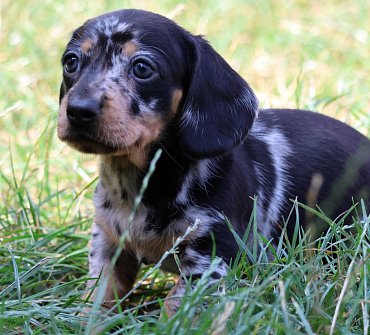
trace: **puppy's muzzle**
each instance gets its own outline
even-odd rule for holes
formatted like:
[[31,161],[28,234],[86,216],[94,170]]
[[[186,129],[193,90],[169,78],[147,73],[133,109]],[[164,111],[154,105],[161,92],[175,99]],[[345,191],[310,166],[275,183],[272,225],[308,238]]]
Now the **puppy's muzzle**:
[[100,106],[100,102],[96,99],[92,98],[81,98],[77,96],[70,98],[67,106],[66,111],[67,118],[71,126],[76,126],[81,130],[84,128],[90,128],[96,124],[99,115],[101,110]]

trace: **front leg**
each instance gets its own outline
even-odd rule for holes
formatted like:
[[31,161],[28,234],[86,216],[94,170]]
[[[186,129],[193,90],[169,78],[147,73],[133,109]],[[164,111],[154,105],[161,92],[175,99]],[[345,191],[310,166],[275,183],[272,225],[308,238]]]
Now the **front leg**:
[[98,286],[94,288],[99,277],[102,279],[108,278],[108,283],[104,293],[104,297],[102,303],[105,306],[110,308],[114,306],[116,297],[121,298],[130,291],[133,286],[135,280],[140,266],[140,263],[132,252],[127,250],[123,250],[118,259],[113,269],[112,273],[109,273],[110,264],[116,249],[116,244],[109,240],[102,229],[95,223],[92,229],[92,238],[89,256],[89,277],[95,279],[90,279],[87,284],[87,291],[86,295],[90,296],[90,300],[95,301],[97,294]]
[[[187,247],[180,260],[181,273],[179,280],[172,288],[166,298],[164,305],[165,311],[168,317],[172,317],[176,313],[179,308],[186,289],[186,282],[185,278],[192,278],[195,286],[196,284],[194,281],[200,278],[204,273],[210,269],[212,258],[207,254],[201,253],[190,247]],[[227,274],[227,265],[222,259],[216,256],[219,260],[219,262],[215,268],[213,268],[208,282],[209,286],[215,283]]]

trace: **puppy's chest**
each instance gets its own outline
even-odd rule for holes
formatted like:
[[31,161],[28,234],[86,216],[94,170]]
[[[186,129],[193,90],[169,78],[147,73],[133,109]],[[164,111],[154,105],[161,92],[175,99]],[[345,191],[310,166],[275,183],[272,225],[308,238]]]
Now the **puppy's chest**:
[[[141,260],[146,260],[150,262],[157,262],[165,252],[172,248],[177,238],[182,237],[181,247],[185,247],[194,241],[209,234],[213,227],[224,220],[223,215],[212,208],[204,208],[193,203],[189,191],[194,183],[200,184],[205,190],[208,177],[208,162],[201,162],[188,172],[173,202],[164,205],[159,209],[154,209],[159,206],[147,207],[141,203],[133,214],[135,199],[139,191],[140,182],[136,170],[126,166],[119,162],[112,160],[101,164],[100,170],[100,181],[94,194],[95,216],[95,222],[113,245],[117,245],[122,235],[126,235],[125,247],[130,250]],[[158,189],[159,198],[162,190]],[[195,221],[200,223],[194,226]],[[192,228],[187,233],[188,227]]]
[[114,245],[118,245],[121,236],[126,235],[126,248],[132,250],[140,260],[146,259],[149,262],[157,262],[163,254],[163,253],[171,248],[178,237],[182,235],[190,223],[185,217],[180,219],[169,222],[164,230],[158,232],[152,227],[150,219],[154,215],[153,210],[141,204],[134,210],[135,191],[128,188],[122,188],[122,183],[110,183],[107,188],[107,178],[100,182],[94,195],[95,215],[95,222],[103,231],[106,236]]

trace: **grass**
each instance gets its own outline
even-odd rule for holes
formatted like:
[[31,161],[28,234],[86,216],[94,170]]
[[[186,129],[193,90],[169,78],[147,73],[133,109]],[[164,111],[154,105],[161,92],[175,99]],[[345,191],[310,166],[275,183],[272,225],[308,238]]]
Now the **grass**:
[[219,282],[217,287],[207,287],[209,273],[205,273],[193,290],[189,289],[177,315],[171,320],[157,319],[164,300],[175,279],[150,266],[142,269],[139,278],[144,279],[130,298],[126,310],[118,315],[95,309],[83,323],[77,313],[90,304],[82,298],[87,277],[87,246],[93,214],[91,198],[97,177],[96,163],[92,157],[78,154],[56,140],[55,129],[61,73],[59,58],[71,31],[86,19],[106,11],[126,7],[137,7],[155,11],[171,17],[192,32],[205,34],[214,46],[253,87],[263,107],[296,107],[313,109],[348,122],[366,135],[370,134],[369,101],[370,81],[370,35],[368,24],[370,5],[367,0],[321,2],[311,1],[186,1],[160,0],[155,2],[139,1],[89,1],[3,0],[0,4],[0,194],[0,334],[89,334],[94,323],[116,334],[320,334],[367,334],[369,327],[370,282],[369,269],[369,218],[359,205],[349,215],[354,217],[352,227],[324,218],[333,227],[314,245],[298,228],[295,240],[291,244],[282,237],[274,260],[266,261],[263,252],[259,258],[241,239],[239,261],[233,264],[227,277]]

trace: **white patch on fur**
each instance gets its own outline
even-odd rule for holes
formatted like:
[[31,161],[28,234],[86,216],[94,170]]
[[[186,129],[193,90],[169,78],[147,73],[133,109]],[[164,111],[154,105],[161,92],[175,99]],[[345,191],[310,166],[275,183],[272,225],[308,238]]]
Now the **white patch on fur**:
[[114,245],[107,239],[102,229],[98,225],[94,224],[92,228],[92,239],[90,243],[89,264],[89,276],[93,278],[98,278],[102,269],[106,268],[109,264],[110,260],[110,255],[114,249]]
[[96,21],[95,28],[99,31],[97,32],[103,33],[109,37],[114,33],[119,32],[123,32],[127,31],[130,27],[130,25],[121,21],[120,23],[118,18],[113,16],[108,16],[103,19],[97,20]]
[[198,161],[195,165],[191,167],[188,173],[183,180],[181,188],[176,197],[175,203],[182,204],[188,204],[193,202],[189,194],[191,187],[196,183],[201,187],[207,192],[207,184],[210,176],[214,175],[214,167],[215,161],[210,159],[205,159]]
[[266,218],[264,210],[264,206],[265,196],[266,198],[265,189],[266,189],[264,186],[266,182],[265,181],[266,178],[264,173],[263,172],[264,168],[262,164],[256,161],[253,161],[253,165],[255,172],[256,175],[260,185],[257,191],[257,200],[256,212],[257,222],[261,223],[266,221]]
[[[211,262],[211,255],[204,255],[188,247],[185,252],[184,259],[192,261],[195,264],[191,266],[183,266],[181,270],[186,275],[200,275],[209,269]],[[225,262],[221,260],[218,266],[216,267],[214,272],[218,274],[221,278],[227,275],[227,266]]]
[[246,104],[250,109],[252,106],[251,96],[252,98],[253,96],[257,103],[256,104],[255,118],[259,117],[258,116],[259,111],[258,106],[258,100],[256,96],[254,94],[252,90],[247,90],[245,89],[243,93],[240,97],[234,99],[237,105],[241,105],[244,109]]
[[287,160],[288,156],[292,153],[291,147],[289,143],[280,130],[275,129],[267,135],[265,139],[269,146],[270,154],[271,154],[275,169],[276,177],[275,191],[269,205],[268,212],[269,217],[274,221],[277,221],[279,218],[281,208],[284,202],[285,196],[284,194],[286,190],[289,183],[286,176],[287,176],[288,163]]
[[[111,79],[119,79],[121,78],[125,81],[121,82],[127,84],[127,79],[123,76],[122,75],[122,69],[128,68],[130,60],[130,57],[121,52],[122,53],[113,53],[111,58],[112,66],[106,71],[108,72],[104,74],[104,80]],[[128,88],[128,92],[132,90],[131,84]],[[109,45],[106,47],[109,48]]]
[[220,222],[224,222],[225,218],[221,213],[214,209],[210,208],[207,209],[196,206],[192,206],[185,211],[185,217],[191,226],[196,220],[200,221],[196,230],[196,238],[202,237],[208,233],[213,225]]
[[192,108],[190,103],[190,105],[188,105],[183,114],[181,121],[181,127],[184,128],[189,126],[193,127],[197,132],[200,119],[201,118],[199,109]]
[[[138,104],[140,112],[146,114],[152,114],[154,117],[156,112],[155,108],[158,101],[158,99],[153,98],[149,103],[145,103],[142,101],[137,101],[139,102]],[[143,117],[145,117],[144,115]]]
[[189,192],[190,188],[193,183],[195,177],[194,174],[193,170],[190,170],[184,179],[179,193],[177,194],[176,199],[176,203],[183,204],[191,203],[192,201],[190,197]]
[[128,24],[126,23],[122,23],[122,22],[118,24],[117,24],[115,28],[115,32],[124,32],[130,29],[132,27]]
[[148,105],[148,106],[151,110],[155,110],[158,102],[158,99],[152,98]]
[[287,173],[289,165],[288,160],[293,151],[289,142],[281,130],[276,127],[270,129],[257,119],[251,131],[251,135],[267,144],[270,156],[271,157],[276,177],[273,194],[267,196],[263,191],[267,189],[262,185],[266,184],[262,164],[255,164],[256,174],[261,186],[259,191],[261,199],[265,199],[265,197],[269,196],[269,204],[267,209],[263,208],[264,213],[260,213],[258,217],[264,217],[264,219],[259,225],[261,228],[260,232],[267,238],[271,238],[272,223],[279,221],[281,210],[285,201],[285,193],[289,187],[290,184]]
[[140,50],[137,54],[137,56],[145,56],[151,59],[151,60],[156,62],[160,62],[160,58],[159,60],[157,57],[153,52],[149,50],[146,50],[144,49],[149,47],[140,43],[140,40],[134,40],[135,42],[135,44],[139,45],[140,49]]

